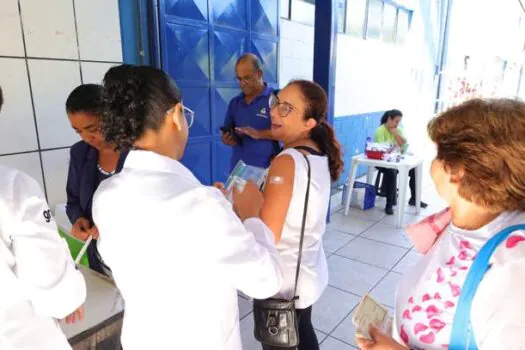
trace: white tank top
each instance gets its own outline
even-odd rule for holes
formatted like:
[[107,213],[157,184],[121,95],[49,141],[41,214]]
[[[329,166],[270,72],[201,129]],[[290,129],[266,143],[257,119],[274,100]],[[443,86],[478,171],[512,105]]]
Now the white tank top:
[[[323,237],[326,227],[326,220],[329,203],[331,183],[327,156],[308,155],[311,167],[311,181],[307,217],[305,227],[302,258],[297,291],[299,298],[296,302],[296,308],[301,309],[309,307],[317,301],[328,284],[328,274],[327,263],[323,245]],[[289,299],[293,296],[296,268],[304,207],[308,178],[306,161],[302,153],[294,149],[286,149],[278,156],[289,155],[294,159],[295,167],[294,183],[292,196],[282,232],[281,239],[276,245],[281,257],[283,264],[284,283],[278,296],[282,298]]]

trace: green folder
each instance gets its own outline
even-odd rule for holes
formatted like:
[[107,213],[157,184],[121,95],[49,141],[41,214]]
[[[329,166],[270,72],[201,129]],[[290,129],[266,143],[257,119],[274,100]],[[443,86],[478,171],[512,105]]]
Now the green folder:
[[[61,237],[63,237],[66,241],[73,259],[74,261],[82,248],[84,244],[85,243],[77,239],[65,232],[61,229],[59,227],[58,231]],[[87,254],[84,254],[84,255],[81,259],[79,264],[85,266],[89,268],[89,262]]]

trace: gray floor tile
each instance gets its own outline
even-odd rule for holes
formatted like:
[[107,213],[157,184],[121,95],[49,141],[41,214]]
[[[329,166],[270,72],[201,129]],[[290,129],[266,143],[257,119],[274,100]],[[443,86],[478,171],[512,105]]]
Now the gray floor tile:
[[329,284],[339,288],[361,296],[365,294],[372,288],[385,276],[388,271],[387,270],[375,267],[335,255],[333,255],[328,259],[329,275]]
[[319,344],[320,344],[326,339],[327,335],[326,333],[325,335],[325,333],[318,330],[315,330],[316,334]]
[[240,291],[238,291],[238,296],[247,300],[250,300],[251,298],[247,296],[247,295]]
[[[415,224],[423,220],[425,218],[422,216],[416,215],[406,214],[406,212],[403,216],[403,227],[407,227],[406,226],[411,224]],[[394,226],[396,225],[397,217],[397,208],[394,215],[390,215],[385,217],[381,222],[383,224]]]
[[355,236],[345,233],[331,229],[327,228],[324,235],[323,234],[323,239],[324,249],[326,253],[332,253],[336,251],[355,238]]
[[402,247],[407,248],[411,248],[412,244],[409,239],[404,229],[399,229],[394,227],[394,226],[382,224],[380,223],[371,228],[361,235],[362,238],[366,238]]
[[343,321],[331,334],[331,336],[352,345],[357,347],[357,344],[355,342],[355,333],[356,329],[352,322],[352,313],[346,317]]
[[395,297],[398,285],[402,277],[402,275],[394,272],[390,272],[371,292],[372,297],[385,306],[393,308],[395,307]]
[[244,297],[240,297],[238,298],[239,312],[239,318],[242,319],[252,311],[252,301],[242,298]]
[[378,205],[377,206],[377,202],[375,207],[367,210],[364,210],[356,208],[351,207],[349,210],[349,216],[350,216],[364,220],[369,221],[379,221],[385,217],[386,215],[384,211],[384,206]]
[[323,350],[353,350],[357,348],[355,347],[347,344],[336,339],[332,337],[327,337],[326,339],[321,345],[320,349]]
[[392,245],[379,242],[358,237],[350,242],[338,251],[336,255],[341,255],[349,258],[355,260],[372,265],[386,269],[390,269],[399,262],[402,257],[407,253],[408,249],[397,247]]
[[248,316],[240,321],[240,329],[241,333],[242,345],[243,350],[262,350],[260,343],[255,339],[253,334],[254,324],[253,317]]
[[414,250],[411,250],[403,257],[393,269],[393,271],[403,274],[407,273],[421,258],[423,256]]
[[328,227],[336,230],[355,235],[359,235],[375,224],[375,221],[368,221],[357,218],[350,216],[344,216],[344,213],[341,212],[331,216],[330,223]]
[[337,289],[332,287],[328,286],[319,300],[313,306],[312,317],[312,321],[315,328],[316,329],[328,334],[345,318],[347,314],[351,312],[359,302],[360,298],[356,296]]

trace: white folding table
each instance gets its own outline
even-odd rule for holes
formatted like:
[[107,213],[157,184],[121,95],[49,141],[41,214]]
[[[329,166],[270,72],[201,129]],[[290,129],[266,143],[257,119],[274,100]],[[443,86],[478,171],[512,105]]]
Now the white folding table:
[[397,169],[399,173],[398,180],[399,197],[396,223],[396,227],[401,228],[403,223],[403,219],[406,206],[406,193],[409,175],[409,171],[415,168],[416,182],[416,212],[419,213],[420,209],[422,185],[422,171],[423,159],[412,155],[404,155],[400,162],[389,162],[382,160],[368,159],[365,154],[359,154],[352,158],[350,173],[348,181],[348,195],[345,202],[345,216],[348,215],[352,192],[356,178],[357,170],[359,165],[363,165],[368,166],[367,184],[368,183],[373,185],[374,177],[375,167],[380,167],[384,168]]

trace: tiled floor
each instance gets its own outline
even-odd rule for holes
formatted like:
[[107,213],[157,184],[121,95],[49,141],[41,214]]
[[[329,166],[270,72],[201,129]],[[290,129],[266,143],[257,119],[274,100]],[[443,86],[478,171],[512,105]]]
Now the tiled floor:
[[[332,215],[330,224],[324,236],[324,244],[329,266],[329,285],[320,299],[313,307],[313,322],[316,329],[322,350],[350,350],[355,349],[354,335],[355,331],[351,321],[352,312],[363,295],[369,293],[393,312],[395,292],[398,281],[411,266],[419,260],[419,254],[415,252],[403,229],[395,229],[393,217],[386,217],[383,211],[384,202],[378,200],[375,208],[365,211],[351,209],[349,216],[345,217],[341,212]],[[260,346],[253,337],[253,319],[250,311],[251,303],[243,297],[239,297],[243,350],[260,350]],[[407,208],[404,224],[416,223],[424,217],[444,208],[444,204],[438,197],[431,185],[426,185],[423,191],[423,199],[430,205],[417,216],[414,208]]]

